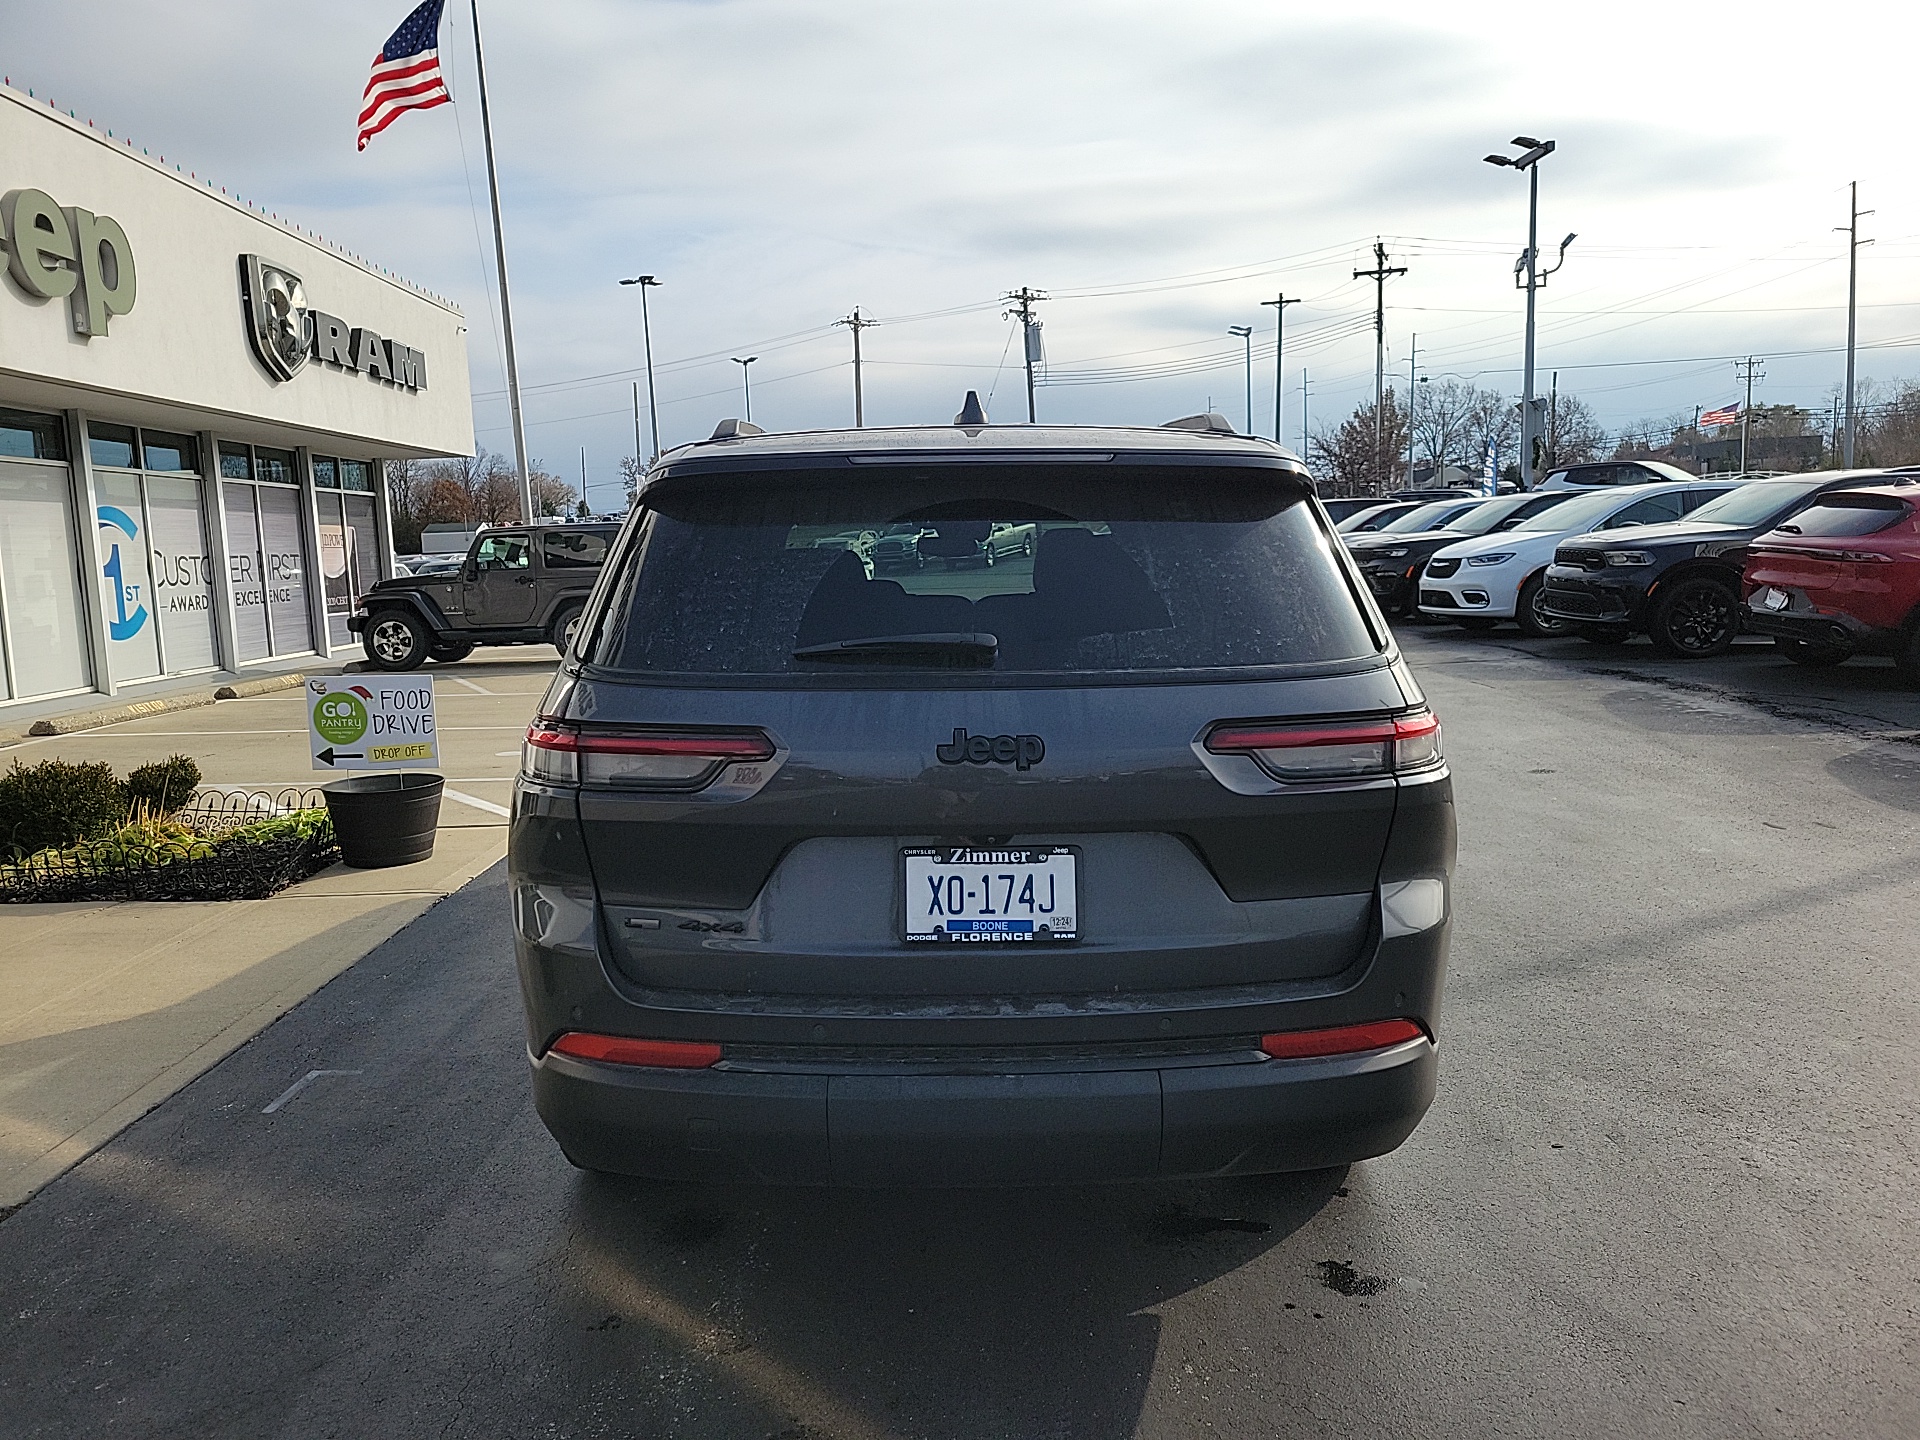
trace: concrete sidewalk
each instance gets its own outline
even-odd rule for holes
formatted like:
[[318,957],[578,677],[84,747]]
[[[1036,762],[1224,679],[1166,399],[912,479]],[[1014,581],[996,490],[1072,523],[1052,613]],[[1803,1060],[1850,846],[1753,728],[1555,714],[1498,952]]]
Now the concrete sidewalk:
[[[0,906],[0,1211],[12,1207],[197,1076],[445,897],[504,857],[507,809],[525,727],[550,679],[556,659],[548,647],[504,648],[435,670],[445,792],[435,857],[418,865],[375,871],[332,870],[263,901]],[[303,692],[288,688],[175,713],[152,713],[72,734],[0,741],[0,767],[12,760],[108,761],[120,773],[178,752],[190,754],[203,770],[206,790],[306,790],[328,778],[311,769]]]
[[439,833],[433,858],[415,865],[367,872],[337,866],[267,900],[220,903],[113,903],[16,906],[0,910],[0,1214],[12,1208],[216,1063],[435,904],[505,857],[505,820],[476,824],[471,813],[457,813]]

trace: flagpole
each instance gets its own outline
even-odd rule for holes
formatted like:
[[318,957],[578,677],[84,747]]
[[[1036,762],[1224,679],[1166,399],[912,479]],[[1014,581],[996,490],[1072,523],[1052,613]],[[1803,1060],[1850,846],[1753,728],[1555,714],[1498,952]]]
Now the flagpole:
[[472,0],[471,9],[480,107],[496,254],[510,411],[523,520],[530,523],[535,517],[515,353],[500,203],[477,6],[477,0]]

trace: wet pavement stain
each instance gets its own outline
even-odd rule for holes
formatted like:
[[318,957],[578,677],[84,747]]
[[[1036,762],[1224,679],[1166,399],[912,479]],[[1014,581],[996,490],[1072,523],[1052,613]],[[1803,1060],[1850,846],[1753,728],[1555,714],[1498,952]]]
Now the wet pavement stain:
[[1327,1288],[1348,1297],[1377,1295],[1388,1289],[1393,1283],[1385,1277],[1359,1274],[1350,1263],[1336,1260],[1327,1260],[1316,1263],[1321,1273],[1321,1283]]

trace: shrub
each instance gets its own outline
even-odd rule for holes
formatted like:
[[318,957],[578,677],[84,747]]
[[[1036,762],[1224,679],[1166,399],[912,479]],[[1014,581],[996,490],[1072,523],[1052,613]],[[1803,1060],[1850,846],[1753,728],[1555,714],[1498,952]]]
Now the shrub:
[[148,815],[169,816],[181,808],[193,794],[201,782],[202,773],[191,756],[176,754],[163,761],[142,766],[131,772],[126,782],[126,798],[130,809],[136,809],[144,803]]
[[127,806],[126,794],[111,766],[103,762],[74,764],[55,759],[24,768],[17,760],[0,781],[0,847],[17,854],[70,845],[113,829],[122,822]]

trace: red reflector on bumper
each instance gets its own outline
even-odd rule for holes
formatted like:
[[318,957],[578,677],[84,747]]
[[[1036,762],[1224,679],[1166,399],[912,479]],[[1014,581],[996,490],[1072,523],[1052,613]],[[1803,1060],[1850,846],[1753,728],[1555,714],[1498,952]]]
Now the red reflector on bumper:
[[639,1039],[567,1031],[553,1044],[551,1052],[575,1058],[605,1063],[662,1068],[708,1068],[722,1059],[722,1046],[713,1043]]
[[1402,1019],[1323,1029],[1273,1033],[1261,1037],[1261,1049],[1269,1056],[1275,1058],[1308,1058],[1357,1053],[1389,1047],[1426,1036],[1425,1030],[1415,1022]]

